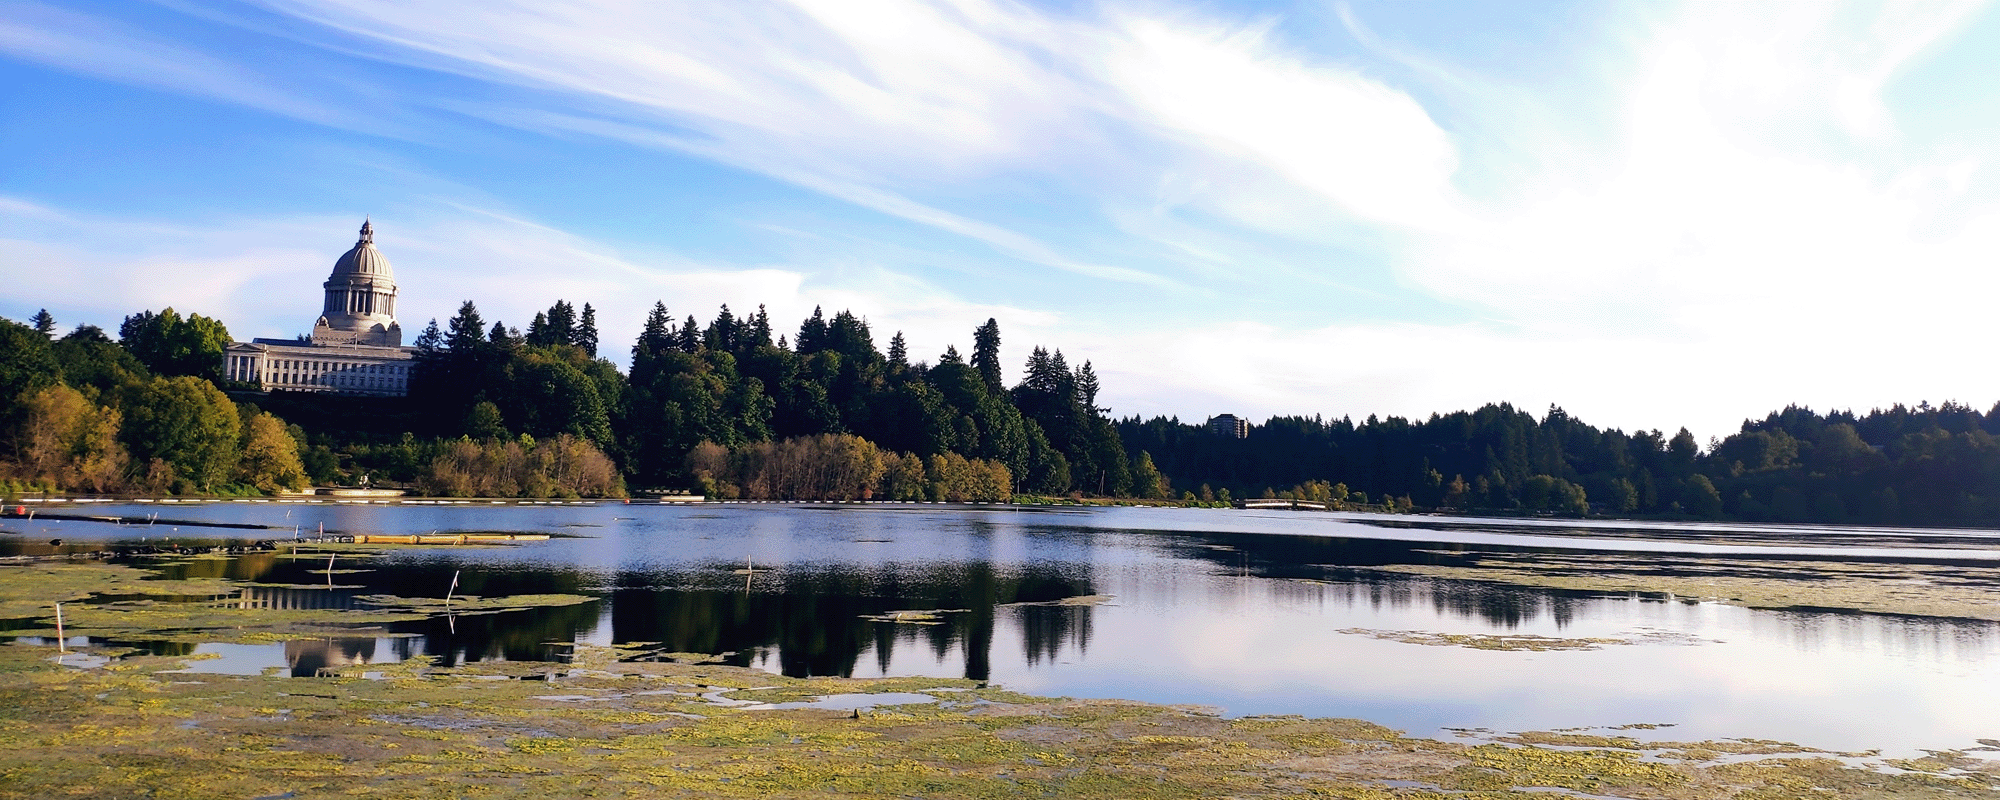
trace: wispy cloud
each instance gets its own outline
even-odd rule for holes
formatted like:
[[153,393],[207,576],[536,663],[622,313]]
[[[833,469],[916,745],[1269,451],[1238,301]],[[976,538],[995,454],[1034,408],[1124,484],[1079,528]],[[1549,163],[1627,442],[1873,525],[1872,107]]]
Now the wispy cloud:
[[[1066,346],[1123,380],[1107,382],[1108,399],[1124,410],[1189,414],[1226,405],[1246,412],[1390,410],[1418,414],[1492,399],[1551,402],[1622,425],[1673,425],[1677,419],[1720,432],[1730,419],[1788,402],[1860,404],[1947,397],[1983,402],[2000,395],[2000,381],[1958,369],[1953,348],[1913,345],[1985,338],[1982,300],[2000,288],[1993,146],[1959,147],[1947,155],[1909,132],[1887,93],[1928,54],[1951,42],[1978,6],[1960,4],[1644,6],[1610,22],[1566,58],[1595,73],[1548,82],[1533,74],[1488,74],[1421,45],[1370,34],[1366,7],[1334,13],[1359,47],[1290,38],[1280,20],[1205,5],[1202,9],[1121,3],[1057,10],[997,0],[755,1],[717,5],[514,0],[442,7],[385,0],[263,0],[256,6],[288,20],[286,34],[346,57],[450,74],[450,91],[417,81],[395,87],[399,112],[470,118],[572,143],[609,140],[729,166],[981,245],[982,266],[1028,288],[1034,303],[981,307],[919,257],[892,264],[845,245],[775,264],[694,263],[568,234],[491,197],[426,209],[402,221],[405,252],[448,277],[421,291],[445,297],[487,292],[493,316],[524,319],[543,298],[499,301],[532,284],[542,296],[601,297],[634,326],[651,294],[711,314],[714,304],[849,305],[937,344],[959,340],[967,321],[999,314],[1011,340]],[[0,47],[17,57],[307,118],[329,114],[252,66],[98,17],[31,4],[0,23]],[[214,270],[230,298],[256,268],[315,273],[332,252],[299,257],[300,224],[348,228],[324,218],[217,225],[132,261]],[[123,275],[118,235],[83,245],[104,219],[11,238],[19,258],[66,260]],[[1368,321],[1377,307],[1422,307],[1426,320]],[[1139,307],[1109,322],[1084,311]]]
[[280,80],[231,60],[159,36],[121,22],[26,0],[10,3],[6,15],[0,15],[0,54],[98,78],[239,105],[323,125],[374,134],[396,136],[405,133],[378,114],[359,114],[335,104],[322,103]]

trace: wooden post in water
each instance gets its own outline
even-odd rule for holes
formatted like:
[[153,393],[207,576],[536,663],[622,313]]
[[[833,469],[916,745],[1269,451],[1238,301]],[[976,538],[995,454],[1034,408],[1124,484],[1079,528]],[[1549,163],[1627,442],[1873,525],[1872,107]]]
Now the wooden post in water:
[[331,589],[333,585],[333,572],[335,555],[330,552],[326,571],[328,588]]
[[451,603],[455,589],[459,582],[460,570],[455,570],[454,575],[450,584],[445,601],[447,606]]
[[58,636],[59,655],[66,654],[66,637],[64,631],[64,626],[62,616],[61,603],[55,603],[55,618]]

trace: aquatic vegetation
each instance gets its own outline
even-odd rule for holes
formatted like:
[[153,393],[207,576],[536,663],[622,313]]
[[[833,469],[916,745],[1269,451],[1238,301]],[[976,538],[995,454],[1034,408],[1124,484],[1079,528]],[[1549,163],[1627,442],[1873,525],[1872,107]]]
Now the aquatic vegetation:
[[879,622],[922,625],[943,625],[942,615],[950,613],[966,613],[969,609],[932,609],[930,610],[898,610],[885,612],[880,614],[860,615],[861,619]]
[[1456,634],[1416,631],[1349,628],[1340,630],[1341,633],[1366,636],[1382,640],[1429,646],[1452,646],[1484,650],[1521,651],[1596,650],[1607,644],[1612,645],[1633,644],[1631,640],[1620,638],[1562,638],[1528,634]]
[[2000,620],[2000,566],[1756,559],[1720,559],[1668,554],[1536,554],[1529,556],[1485,552],[1461,565],[1398,564],[1365,568],[1387,572],[1538,587],[1613,593],[1641,593],[1688,601],[1712,601],[1757,608],[1835,609],[1874,613],[1970,619]]
[[1094,594],[1066,597],[1058,600],[1033,602],[1029,601],[1001,604],[1002,607],[1047,606],[1064,607],[1084,607],[1104,605],[1116,598],[1111,595]]
[[[1830,758],[1785,757],[1717,764],[1649,757],[1679,745],[1567,734],[1461,743],[1409,738],[1369,722],[1291,717],[1224,718],[1196,709],[1131,702],[1026,697],[966,682],[916,678],[798,680],[728,666],[618,660],[619,650],[579,646],[572,665],[554,667],[554,680],[514,680],[508,663],[476,663],[443,670],[423,659],[407,660],[384,679],[184,675],[163,672],[181,659],[127,656],[114,668],[72,669],[50,663],[46,647],[0,646],[0,798],[155,796],[159,797],[384,796],[988,797],[1043,796],[1122,798],[1267,797],[1534,797],[1550,790],[1665,799],[1806,796],[1815,785],[1846,795],[1989,796],[2000,783],[1983,761],[1955,751],[1862,769]],[[892,693],[929,689],[941,702],[849,713],[816,709],[740,710],[703,698],[720,691],[730,700],[780,701],[837,693]],[[1728,743],[1701,743],[1723,753]]]
[[[387,624],[422,620],[437,613],[490,613],[523,608],[571,605],[595,599],[579,595],[543,594],[493,598],[460,596],[447,603],[438,598],[410,598],[381,595],[355,598],[360,605],[352,608],[270,608],[256,593],[269,585],[215,578],[157,580],[157,573],[121,564],[85,561],[81,563],[0,565],[0,619],[26,619],[32,626],[11,631],[16,636],[54,636],[56,603],[61,602],[65,634],[123,641],[261,643],[339,635],[389,636]],[[297,589],[330,590],[340,587],[308,584]]]
[[1607,645],[1664,644],[1696,644],[1704,641],[1688,635],[1671,631],[1644,630],[1616,637],[1554,637],[1532,634],[1460,634],[1405,630],[1384,630],[1357,628],[1339,629],[1340,633],[1366,636],[1377,639],[1417,645],[1459,647],[1483,650],[1508,651],[1562,651],[1597,650]]

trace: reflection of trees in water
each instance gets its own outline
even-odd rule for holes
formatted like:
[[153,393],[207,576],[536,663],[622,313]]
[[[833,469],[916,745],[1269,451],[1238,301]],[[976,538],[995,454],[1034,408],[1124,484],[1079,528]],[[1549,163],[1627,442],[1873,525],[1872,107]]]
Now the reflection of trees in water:
[[[338,588],[309,588],[327,582],[325,554],[296,559],[283,554],[257,553],[226,559],[206,559],[160,564],[165,578],[209,577],[296,585],[279,587],[250,586],[212,600],[244,608],[295,609],[340,609],[360,607],[357,598],[370,595],[430,598],[445,598],[456,572],[458,580],[455,596],[499,597],[534,594],[587,594],[596,581],[589,574],[575,569],[499,569],[446,557],[416,561],[336,555],[335,569],[360,571],[331,576]],[[407,635],[387,640],[391,662],[422,654],[436,655],[441,666],[486,660],[548,660],[552,655],[549,642],[569,642],[595,627],[599,614],[598,602],[565,606],[539,607],[496,613],[436,615],[421,621],[389,625],[392,632]],[[311,676],[320,667],[376,662],[376,636],[310,640],[286,646],[286,658],[294,675]],[[155,642],[141,644],[148,652],[163,655],[188,655],[193,647]]]
[[1057,660],[1065,643],[1073,641],[1080,652],[1087,650],[1091,631],[1092,608],[1088,606],[1022,606],[1017,608],[1023,636],[1023,645],[1027,662],[1031,667],[1045,660],[1052,662]]
[[1568,626],[1591,596],[1583,592],[1438,579],[1365,569],[1385,565],[1460,565],[1470,556],[1501,548],[1472,549],[1465,544],[1387,541],[1370,539],[1243,534],[1198,535],[1177,537],[1194,544],[1178,548],[1177,556],[1211,562],[1218,572],[1243,571],[1263,578],[1333,580],[1320,586],[1327,597],[1375,607],[1403,608],[1425,600],[1440,614],[1481,619],[1494,626],[1513,628],[1546,614],[1559,628]]
[[[395,626],[397,631],[421,633],[423,652],[436,657],[440,666],[491,660],[522,661],[549,660],[557,655],[549,644],[553,642],[570,642],[594,628],[600,615],[599,600],[573,605],[532,608],[495,614],[462,614],[433,616],[421,622]],[[413,653],[419,642],[399,640],[398,648],[404,658]]]
[[[956,650],[963,655],[965,677],[984,681],[991,672],[990,656],[997,606],[1016,602],[1043,602],[1092,593],[1089,579],[1046,572],[1004,575],[985,562],[953,562],[918,568],[871,570],[842,567],[787,572],[752,591],[697,588],[710,573],[687,571],[619,575],[612,605],[613,639],[623,642],[660,642],[663,650],[711,654],[734,652],[727,662],[747,666],[757,651],[775,651],[781,673],[797,677],[820,675],[851,676],[864,652],[873,650],[877,667],[887,671],[897,647],[921,646],[942,663]],[[1059,650],[1065,642],[1088,633],[1087,622],[1054,625],[1024,624],[1025,648],[1036,657]],[[908,610],[958,610],[938,615],[935,626],[879,622],[863,618]],[[1072,619],[1087,619],[1089,608],[1075,607],[1077,613]]]
[[[572,605],[539,607],[493,614],[434,615],[420,622],[395,625],[397,632],[421,634],[422,642],[397,642],[396,648],[404,658],[420,650],[438,658],[440,666],[489,660],[527,661],[551,659],[550,642],[569,642],[596,626],[601,610],[598,601]],[[413,597],[444,598],[456,573],[458,577],[456,596],[499,597],[538,594],[590,595],[597,579],[578,569],[497,569],[476,563],[468,564],[449,558],[410,563],[383,563],[370,581],[370,591]]]

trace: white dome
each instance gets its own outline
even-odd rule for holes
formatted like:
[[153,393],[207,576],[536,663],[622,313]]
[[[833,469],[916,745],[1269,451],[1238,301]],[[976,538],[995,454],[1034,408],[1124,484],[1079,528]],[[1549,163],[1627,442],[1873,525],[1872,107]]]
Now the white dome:
[[364,221],[358,242],[337,260],[330,280],[336,281],[353,276],[363,276],[393,279],[391,264],[374,246],[372,240],[372,222]]

